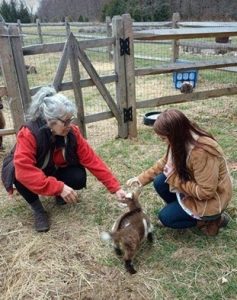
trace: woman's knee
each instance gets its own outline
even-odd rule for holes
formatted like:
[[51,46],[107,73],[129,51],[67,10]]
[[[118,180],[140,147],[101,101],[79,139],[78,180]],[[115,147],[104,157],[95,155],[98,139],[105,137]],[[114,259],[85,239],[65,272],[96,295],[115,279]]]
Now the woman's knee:
[[155,189],[158,194],[166,203],[170,203],[177,200],[176,198],[176,194],[170,192],[168,183],[166,183],[166,176],[162,173],[155,177],[154,181],[154,185]]
[[57,175],[56,173],[56,178],[62,181],[67,185],[74,189],[78,190],[83,188],[86,187],[87,176],[85,168],[79,167],[75,166],[77,167],[72,167],[62,168],[58,170]]
[[155,178],[153,182],[154,187],[158,194],[162,193],[167,190],[167,183],[165,182],[166,178],[166,176],[162,173],[155,177]]
[[165,227],[172,227],[171,217],[168,213],[167,215],[167,212],[165,208],[163,208],[163,210],[162,208],[158,214],[158,218]]
[[172,202],[164,207],[159,213],[158,216],[159,219],[164,226],[176,229],[181,229],[188,228],[196,226],[197,221],[186,213],[180,206],[178,202]]
[[75,189],[79,189],[78,190],[83,188],[86,187],[87,176],[86,172],[84,168],[79,168],[75,170],[74,170],[73,174],[75,175],[70,178],[70,182],[68,182],[68,185]]

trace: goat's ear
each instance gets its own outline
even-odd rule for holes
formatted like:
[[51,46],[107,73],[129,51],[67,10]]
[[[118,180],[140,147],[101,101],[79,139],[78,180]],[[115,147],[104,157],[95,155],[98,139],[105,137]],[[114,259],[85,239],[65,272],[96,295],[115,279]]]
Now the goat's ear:
[[126,199],[133,199],[133,193],[130,192],[126,194]]

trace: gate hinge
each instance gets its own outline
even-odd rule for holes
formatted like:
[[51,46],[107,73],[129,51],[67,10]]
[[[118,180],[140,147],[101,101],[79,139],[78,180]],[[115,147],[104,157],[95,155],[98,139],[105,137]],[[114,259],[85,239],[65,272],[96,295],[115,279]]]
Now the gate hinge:
[[124,123],[127,123],[129,121],[133,121],[133,114],[132,107],[128,107],[130,108],[123,108],[124,119]]
[[130,55],[130,42],[129,38],[124,39],[120,38],[120,54],[121,56],[126,55],[124,54]]

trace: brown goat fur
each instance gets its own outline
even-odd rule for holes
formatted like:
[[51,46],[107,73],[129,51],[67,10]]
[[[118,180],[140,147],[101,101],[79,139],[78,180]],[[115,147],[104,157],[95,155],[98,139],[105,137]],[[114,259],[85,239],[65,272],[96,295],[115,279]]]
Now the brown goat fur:
[[187,82],[183,82],[181,86],[180,91],[182,93],[189,94],[187,93],[192,93],[193,91],[193,85],[191,83]]
[[136,270],[134,269],[132,261],[136,253],[139,248],[142,241],[147,238],[152,243],[152,226],[150,221],[147,215],[143,212],[140,204],[138,201],[139,192],[136,192],[127,198],[122,202],[127,204],[128,208],[128,212],[121,215],[116,221],[110,233],[103,233],[109,236],[102,239],[107,239],[111,238],[114,243],[114,247],[116,254],[121,255],[123,252],[123,258],[125,265],[127,271],[132,274],[136,273]]

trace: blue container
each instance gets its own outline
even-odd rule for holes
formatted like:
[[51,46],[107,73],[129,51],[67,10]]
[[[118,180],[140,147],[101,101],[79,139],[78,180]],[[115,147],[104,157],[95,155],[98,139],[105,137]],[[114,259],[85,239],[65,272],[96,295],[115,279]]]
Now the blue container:
[[175,86],[176,89],[180,89],[182,85],[183,82],[190,82],[188,83],[192,84],[193,88],[195,88],[197,82],[198,74],[198,70],[192,69],[188,70],[175,72],[173,72],[173,82]]

